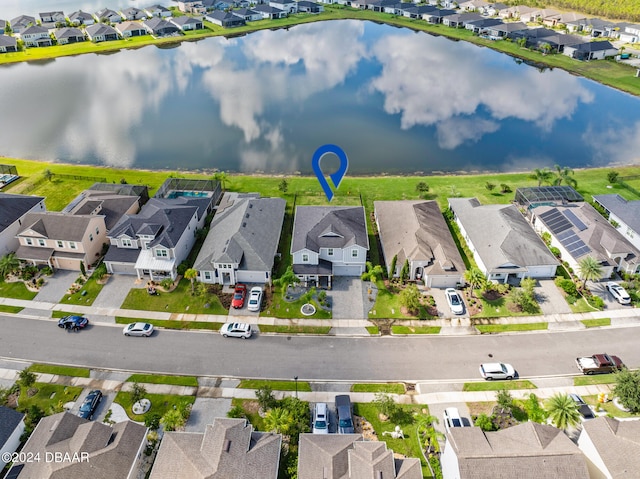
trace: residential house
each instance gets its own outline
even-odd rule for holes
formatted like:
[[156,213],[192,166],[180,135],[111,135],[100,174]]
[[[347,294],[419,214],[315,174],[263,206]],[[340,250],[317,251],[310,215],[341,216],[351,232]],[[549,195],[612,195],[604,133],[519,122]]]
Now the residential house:
[[245,8],[234,10],[231,12],[236,15],[245,20],[245,22],[261,20],[262,19],[262,15],[254,10]]
[[584,42],[583,42],[572,45],[567,45],[564,49],[563,54],[574,59],[587,61],[590,60],[599,60],[614,56],[618,54],[619,50],[608,41],[598,41]]
[[304,433],[300,435],[299,442],[298,469],[297,479],[423,479],[419,458],[395,458],[393,451],[388,449],[386,443],[381,441],[364,441],[362,434],[328,434],[324,435]]
[[245,20],[241,17],[232,13],[219,10],[215,10],[215,11],[208,13],[205,17],[206,20],[214,24],[225,28],[229,28],[241,26],[245,25]]
[[487,7],[490,3],[485,0],[469,0],[465,1],[460,1],[459,6],[460,10],[469,12],[478,11],[485,7]]
[[450,429],[441,459],[442,473],[443,479],[473,479],[483,477],[495,479],[532,479],[551,478],[574,479],[590,479],[586,459],[577,447],[562,430],[549,425],[536,423],[530,421],[497,431],[487,432],[478,427],[459,427]]
[[466,23],[469,22],[484,19],[480,14],[473,12],[468,12],[466,13],[459,13],[448,16],[443,19],[443,25],[456,28],[465,28]]
[[87,26],[85,29],[87,35],[91,41],[95,42],[110,41],[119,39],[119,34],[112,26],[105,24],[101,23],[97,23]]
[[617,25],[619,25],[619,29],[617,32],[617,38],[621,41],[625,43],[635,43],[640,41],[640,24],[621,23]]
[[42,24],[47,24],[66,23],[66,17],[62,11],[55,11],[53,12],[47,12],[39,13],[40,20]]
[[23,218],[22,223],[16,235],[20,244],[15,254],[18,258],[36,265],[44,265],[50,268],[81,271],[81,262],[87,267],[95,263],[99,258],[104,246],[107,242],[105,219],[105,215],[71,215],[59,212],[47,212],[29,212]]
[[151,34],[157,37],[162,36],[168,36],[177,34],[181,31],[177,26],[162,18],[158,17],[152,17],[151,19],[147,19],[142,22],[147,31]]
[[421,19],[423,14],[433,11],[437,8],[430,5],[417,5],[409,4],[403,8],[402,16],[414,19]]
[[498,14],[499,17],[503,19],[520,19],[522,15],[526,15],[531,13],[536,10],[536,8],[520,5],[516,6],[513,6],[506,9],[501,10]]
[[520,20],[526,23],[532,23],[543,22],[545,18],[550,17],[556,16],[561,13],[557,11],[552,9],[538,9],[528,13],[520,13]]
[[154,6],[146,7],[145,11],[149,17],[155,17],[168,18],[172,16],[171,10],[161,5],[152,5]]
[[0,19],[0,35],[4,35],[5,32],[7,27],[7,21],[2,19]]
[[524,38],[528,47],[544,50],[549,48],[561,54],[567,46],[571,46],[578,45],[586,41],[581,37],[559,33],[557,31],[545,28],[532,28],[512,33],[512,38],[516,39]]
[[359,276],[366,270],[366,257],[369,245],[364,207],[312,206],[296,206],[291,251],[293,258],[293,272],[305,283],[312,281],[321,286],[331,286],[332,276]]
[[115,11],[111,10],[107,8],[104,8],[95,13],[95,16],[98,22],[107,23],[120,23],[123,19],[121,15]]
[[25,15],[20,15],[10,21],[11,28],[14,34],[19,34],[23,32],[27,28],[30,26],[36,25],[36,19],[33,17]]
[[268,5],[275,8],[282,10],[288,14],[292,14],[297,13],[298,9],[296,1],[292,0],[269,0]]
[[305,0],[301,0],[297,2],[297,9],[299,13],[308,13],[315,14],[320,13],[324,11],[324,7],[317,3]]
[[388,5],[387,5],[382,8],[383,13],[388,13],[394,15],[402,15],[402,11],[405,6],[407,6],[403,4],[408,2],[399,2],[397,1],[393,3]]
[[[134,479],[140,477],[146,442],[147,428],[132,421],[119,422],[111,426],[98,421],[89,421],[68,412],[61,412],[41,419],[23,448],[21,457],[27,458],[39,456],[42,460],[23,462],[19,461],[14,463],[7,476],[18,479],[55,479],[59,478],[92,479],[107,477],[115,479]],[[52,457],[45,461],[44,457]],[[62,460],[54,460],[58,456]]]
[[147,14],[144,10],[139,9],[135,7],[131,7],[124,9],[120,12],[122,17],[127,21],[142,20],[149,18]]
[[231,284],[242,283],[270,283],[272,279],[272,271],[277,251],[285,213],[286,202],[280,198],[260,198],[259,194],[225,193],[218,207],[206,238],[193,267],[198,271],[198,281],[205,283]]
[[204,14],[207,12],[207,8],[203,4],[201,0],[194,1],[178,1],[178,8],[181,12],[185,13],[196,14],[194,15]]
[[558,27],[565,26],[569,23],[575,24],[575,22],[585,19],[584,15],[573,12],[563,12],[556,15],[552,15],[544,19],[543,22],[546,25],[552,27]]
[[444,18],[451,15],[455,15],[457,13],[455,10],[437,9],[433,11],[422,14],[422,19],[432,24],[439,24],[443,23]]
[[85,12],[81,10],[79,10],[69,15],[69,20],[71,24],[77,26],[82,25],[86,26],[91,25],[95,23],[95,18],[89,13]]
[[593,38],[602,37],[612,37],[617,27],[615,23],[604,20],[597,18],[588,18],[583,20],[583,26],[582,30],[589,33]]
[[506,22],[508,23],[497,24],[492,26],[486,27],[487,36],[488,35],[492,38],[496,39],[509,38],[514,38],[515,33],[522,32],[528,30],[528,26],[521,22]]
[[500,16],[501,11],[508,9],[509,7],[508,5],[501,3],[492,3],[485,6],[480,9],[482,14],[493,17],[496,16]]
[[6,35],[0,35],[0,53],[17,52],[17,39],[14,37]]
[[539,233],[548,232],[551,236],[551,245],[559,249],[563,260],[568,262],[570,267],[578,272],[580,261],[589,256],[596,260],[602,268],[601,279],[609,278],[614,271],[622,271],[631,274],[640,273],[640,250],[632,244],[588,203],[581,203],[540,205],[530,210],[532,224]]
[[[149,34],[147,30],[139,21],[126,21],[119,24],[116,24],[114,28],[123,38],[128,38],[142,36]],[[190,18],[189,16],[184,18]]]
[[180,17],[173,17],[168,20],[182,31],[189,31],[203,29],[204,27],[203,20],[188,16],[182,16]]
[[[501,19],[497,18],[481,18],[481,19],[472,21],[465,23],[465,29],[472,31],[476,34],[483,35],[488,35],[489,29],[502,26],[504,23]],[[494,39],[498,39],[502,37],[496,37],[490,36]]]
[[604,209],[608,216],[609,222],[637,248],[640,249],[640,200],[631,201],[624,198],[617,194],[610,194],[606,195],[593,195],[593,201]]
[[33,25],[26,28],[20,33],[20,37],[24,42],[26,47],[41,47],[52,46],[53,43],[49,33],[48,29],[38,25]]
[[150,479],[206,479],[216,477],[234,479],[277,479],[282,436],[278,434],[258,432],[244,419],[215,418],[212,425],[207,425],[204,433],[182,432],[165,432],[150,475]]
[[12,454],[17,450],[20,445],[22,435],[25,429],[24,414],[7,407],[0,405],[0,471],[11,461],[5,460],[5,455]]
[[587,466],[592,478],[633,478],[640,469],[640,420],[621,420],[605,416],[601,416],[589,421],[585,421],[582,425],[582,430],[578,439],[577,444],[587,460]]
[[[133,187],[120,190],[116,188],[111,190],[91,188],[82,192],[61,211],[64,213],[74,215],[103,215],[107,234],[126,215],[136,214],[140,210],[143,200],[141,196],[130,191],[135,189],[136,185],[125,185]],[[143,192],[142,195],[146,194],[147,186],[141,186]],[[114,187],[125,186],[113,184]],[[94,186],[102,184],[98,183]]]
[[483,205],[475,198],[449,198],[449,206],[460,229],[461,234],[467,243],[479,268],[486,276],[488,280],[506,283],[513,280],[517,282],[524,278],[554,278],[558,262],[541,239],[514,205]]
[[80,29],[73,27],[66,27],[55,30],[53,34],[56,40],[59,45],[75,43],[82,42],[86,40],[84,33]]
[[[374,201],[375,218],[379,233],[386,268],[390,276],[399,276],[404,264],[408,262],[410,280],[422,280],[427,287],[443,288],[452,287],[464,282],[465,265],[436,201],[407,200],[407,201]],[[390,271],[391,266],[395,261],[395,271]]]
[[264,4],[259,4],[251,9],[255,11],[261,15],[262,19],[273,19],[284,18],[288,15],[286,12],[277,8]]

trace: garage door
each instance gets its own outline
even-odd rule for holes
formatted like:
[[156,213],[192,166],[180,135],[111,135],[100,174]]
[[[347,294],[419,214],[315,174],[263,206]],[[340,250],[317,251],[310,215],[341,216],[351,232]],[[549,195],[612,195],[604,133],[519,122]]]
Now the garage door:
[[431,276],[426,278],[427,282],[426,283],[427,287],[437,288],[441,288],[456,287],[456,279],[451,277],[443,276]]
[[363,267],[359,266],[340,266],[334,265],[333,270],[333,274],[337,276],[360,276],[363,271]]
[[108,266],[108,270],[115,274],[136,275],[135,265],[130,263],[119,263],[109,262],[107,266]]
[[57,269],[70,270],[80,271],[80,261],[75,259],[55,258],[54,261],[54,265]]
[[247,283],[253,283],[262,284],[267,282],[266,275],[264,271],[237,271],[236,273],[238,282]]

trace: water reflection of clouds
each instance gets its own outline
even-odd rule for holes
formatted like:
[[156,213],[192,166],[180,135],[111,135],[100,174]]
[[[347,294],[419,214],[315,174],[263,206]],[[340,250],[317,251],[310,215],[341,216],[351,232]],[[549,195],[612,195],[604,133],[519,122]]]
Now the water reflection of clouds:
[[[555,121],[571,117],[580,102],[587,103],[593,101],[593,95],[579,83],[578,79],[562,72],[546,72],[542,75],[535,69],[524,66],[510,69],[506,74],[504,65],[493,68],[485,63],[486,57],[478,54],[478,47],[460,42],[456,46],[454,58],[449,40],[421,35],[386,35],[370,49],[383,67],[382,73],[370,82],[371,89],[385,95],[384,108],[387,113],[401,115],[401,128],[407,129],[417,125],[436,125],[440,147],[444,149],[455,148],[465,141],[478,141],[484,134],[497,131],[499,125],[496,120],[515,119],[532,122],[544,131],[550,131]],[[484,120],[475,117],[479,110],[486,110],[492,119]],[[510,61],[505,55],[494,61]]]
[[599,124],[590,124],[586,129],[582,136],[581,140],[592,149],[594,160],[599,164],[628,164],[640,162],[640,121],[629,124],[622,124],[618,121],[608,121],[606,128]]

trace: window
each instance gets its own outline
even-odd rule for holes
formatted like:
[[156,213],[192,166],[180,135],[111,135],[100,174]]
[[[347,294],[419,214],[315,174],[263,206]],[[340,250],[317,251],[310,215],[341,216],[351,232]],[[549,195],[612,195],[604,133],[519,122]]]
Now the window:
[[93,240],[93,235],[91,234],[89,234],[89,238],[92,243]]
[[129,239],[121,239],[121,245],[124,247],[132,247],[132,241]]
[[333,256],[334,254],[334,249],[329,247],[327,252],[328,256]]
[[69,247],[72,249],[77,249],[76,244],[75,242],[69,242]]
[[207,271],[206,272],[205,270],[204,275],[205,280],[211,280],[211,273]]
[[97,236],[99,233],[99,229],[97,226],[95,231],[96,233]]
[[38,242],[39,246],[46,246],[46,243],[44,239],[38,239]]
[[356,249],[352,249],[351,254],[351,255],[353,258],[357,258],[358,256],[358,250]]
[[309,255],[307,254],[303,254],[302,257],[302,261],[304,262],[308,262],[309,260]]
[[59,240],[57,242],[57,247],[59,248],[63,248],[64,246],[64,245],[63,241]]
[[158,249],[156,252],[156,256],[159,257],[168,257],[168,251],[165,249]]
[[33,246],[33,242],[31,238],[25,238],[26,244],[31,246],[32,244]]

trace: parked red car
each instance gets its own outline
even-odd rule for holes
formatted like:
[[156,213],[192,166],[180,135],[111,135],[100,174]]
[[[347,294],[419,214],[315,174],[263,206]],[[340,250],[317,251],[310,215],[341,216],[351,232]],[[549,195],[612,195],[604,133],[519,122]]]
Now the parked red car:
[[246,285],[242,284],[236,284],[234,294],[231,305],[235,309],[239,309],[243,307],[246,295],[247,290]]

